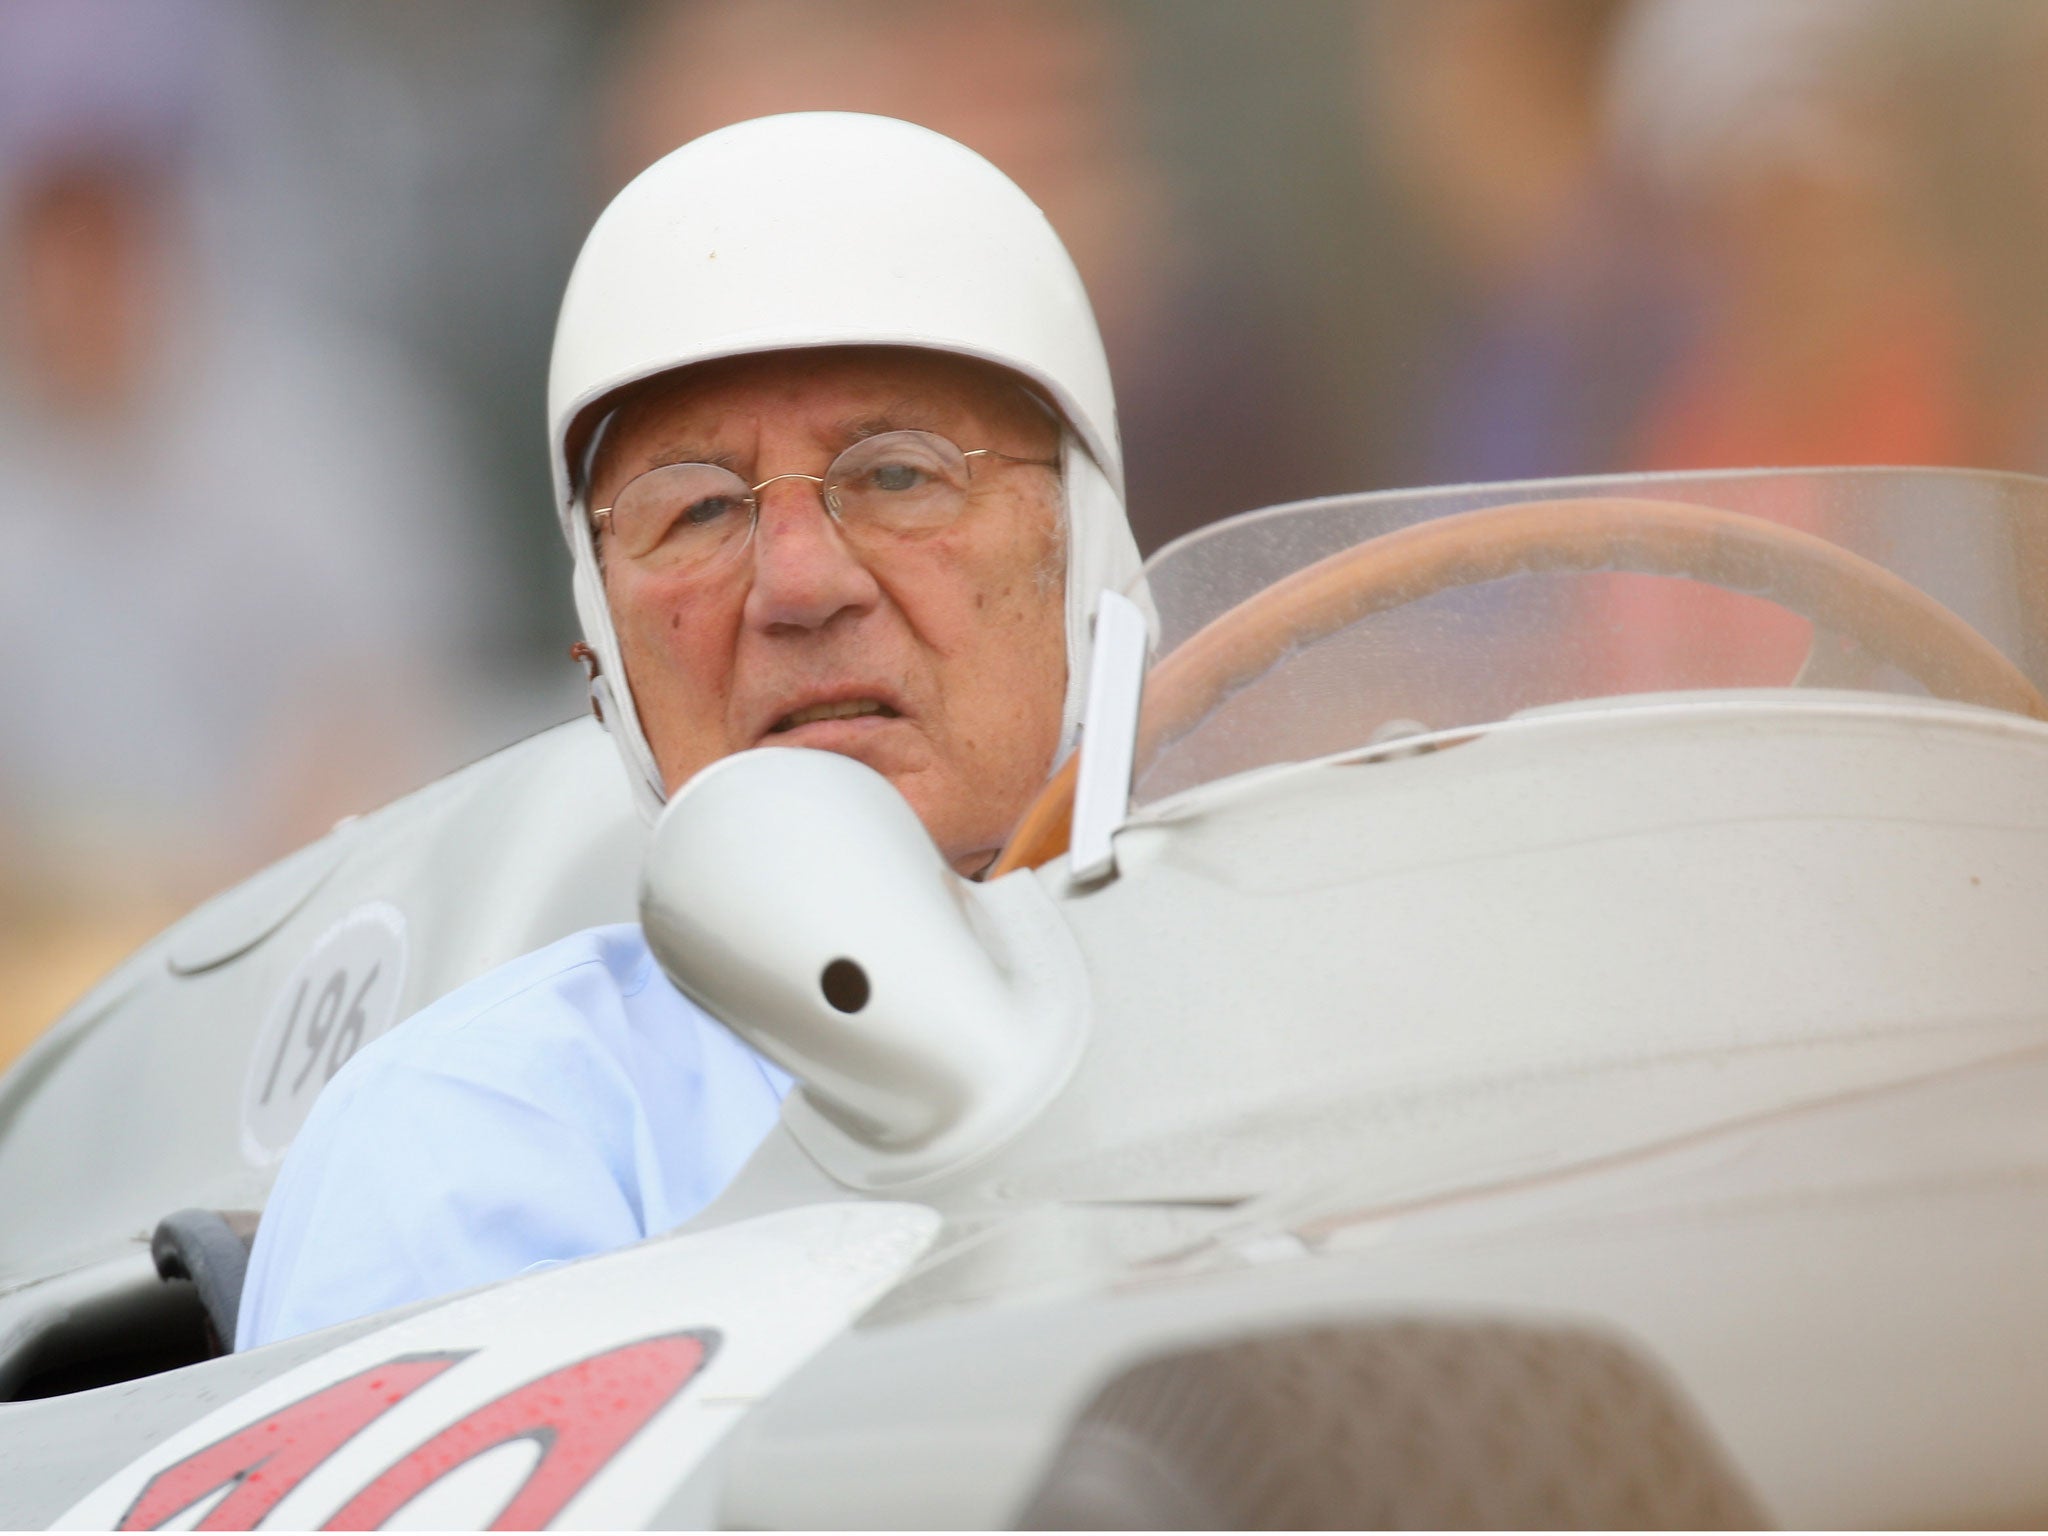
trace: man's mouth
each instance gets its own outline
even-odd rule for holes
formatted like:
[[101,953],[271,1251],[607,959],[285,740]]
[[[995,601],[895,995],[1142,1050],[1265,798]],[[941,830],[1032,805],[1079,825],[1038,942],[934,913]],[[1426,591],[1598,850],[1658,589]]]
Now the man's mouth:
[[870,699],[851,699],[807,706],[782,717],[771,726],[769,734],[783,733],[814,722],[873,716],[892,719],[900,717],[900,712],[889,705]]

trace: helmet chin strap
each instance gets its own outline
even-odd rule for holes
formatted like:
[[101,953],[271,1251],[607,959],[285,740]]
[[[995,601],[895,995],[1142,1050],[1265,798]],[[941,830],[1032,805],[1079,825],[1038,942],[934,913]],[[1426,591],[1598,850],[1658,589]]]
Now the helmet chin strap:
[[620,755],[636,808],[650,826],[666,804],[666,791],[639,718],[620,652],[583,496],[579,490],[572,504],[570,521],[573,562],[572,591],[591,666],[590,688],[593,711],[611,738]]
[[[1061,455],[1066,562],[1064,601],[1067,674],[1063,703],[1059,755],[1063,758],[1078,738],[1092,648],[1090,627],[1098,593],[1107,588],[1131,590],[1140,562],[1120,496],[1075,434],[1063,427]],[[574,598],[587,649],[592,707],[620,754],[637,809],[650,826],[666,805],[666,790],[640,720],[620,652],[582,492],[577,491],[570,509]],[[1149,616],[1150,607],[1141,592],[1133,592]]]
[[1092,651],[1092,627],[1098,595],[1104,590],[1121,590],[1138,602],[1155,637],[1158,625],[1151,604],[1138,582],[1141,562],[1121,496],[1077,435],[1063,429],[1062,470],[1066,523],[1066,567],[1064,601],[1067,667],[1058,758],[1064,758],[1077,743],[1085,703]]

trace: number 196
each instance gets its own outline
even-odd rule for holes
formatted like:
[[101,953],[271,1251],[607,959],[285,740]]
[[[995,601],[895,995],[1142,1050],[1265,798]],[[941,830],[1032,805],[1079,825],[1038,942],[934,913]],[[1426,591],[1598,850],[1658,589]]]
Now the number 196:
[[[350,997],[350,974],[347,967],[338,967],[327,976],[314,1003],[303,1036],[304,1059],[288,1091],[297,1095],[325,1054],[326,1063],[321,1082],[329,1081],[360,1046],[367,1023],[364,1000],[381,972],[381,963],[373,963]],[[298,1034],[312,980],[309,976],[300,983],[259,1103],[267,1105],[273,1097],[294,1037]]]

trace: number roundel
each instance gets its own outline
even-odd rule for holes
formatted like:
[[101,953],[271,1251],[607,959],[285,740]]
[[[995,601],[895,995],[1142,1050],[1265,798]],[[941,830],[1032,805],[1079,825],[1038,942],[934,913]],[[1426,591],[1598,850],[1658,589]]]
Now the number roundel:
[[405,978],[407,948],[404,915],[388,903],[374,902],[354,909],[324,933],[279,989],[256,1037],[245,1076],[241,1118],[243,1150],[253,1163],[266,1164],[281,1156],[297,1133],[320,1090],[357,1051],[396,1022]]

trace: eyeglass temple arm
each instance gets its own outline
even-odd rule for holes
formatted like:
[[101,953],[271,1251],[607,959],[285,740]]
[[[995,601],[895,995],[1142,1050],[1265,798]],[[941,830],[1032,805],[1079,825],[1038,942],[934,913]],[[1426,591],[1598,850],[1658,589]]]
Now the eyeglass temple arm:
[[1044,460],[1009,454],[992,448],[983,448],[972,450],[962,450],[962,457],[968,459],[984,456],[995,457],[1009,462],[1051,468],[1060,468],[1058,459]]

